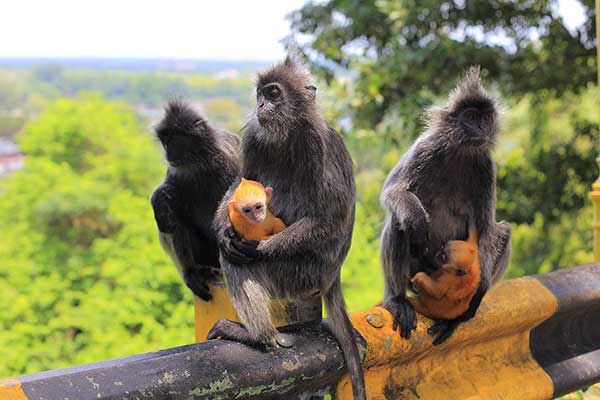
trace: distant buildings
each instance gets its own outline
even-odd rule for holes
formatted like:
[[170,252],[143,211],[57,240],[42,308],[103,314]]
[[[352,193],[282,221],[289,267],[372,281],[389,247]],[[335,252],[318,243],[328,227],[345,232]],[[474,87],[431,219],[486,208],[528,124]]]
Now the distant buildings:
[[19,150],[16,144],[8,140],[0,138],[0,176],[1,176],[13,171],[19,170],[23,167],[24,163],[24,156]]

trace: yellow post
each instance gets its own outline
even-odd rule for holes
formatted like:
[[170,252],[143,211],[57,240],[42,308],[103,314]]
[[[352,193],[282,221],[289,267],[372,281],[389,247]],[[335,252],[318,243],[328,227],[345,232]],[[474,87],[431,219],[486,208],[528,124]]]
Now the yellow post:
[[[232,304],[226,286],[222,281],[209,284],[209,289],[213,297],[211,301],[207,302],[195,297],[195,334],[196,342],[200,342],[205,341],[208,333],[213,326],[218,320],[223,318],[239,322],[239,318]],[[317,293],[307,293],[306,297],[292,301],[285,300],[273,301],[270,305],[271,316],[275,327],[283,326],[310,321],[322,318],[321,296]]]

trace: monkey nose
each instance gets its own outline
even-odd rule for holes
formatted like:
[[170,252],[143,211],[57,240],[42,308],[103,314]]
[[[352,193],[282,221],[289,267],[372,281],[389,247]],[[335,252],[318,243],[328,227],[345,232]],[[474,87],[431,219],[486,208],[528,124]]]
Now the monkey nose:
[[264,102],[261,102],[258,107],[261,108],[263,108],[264,104]]

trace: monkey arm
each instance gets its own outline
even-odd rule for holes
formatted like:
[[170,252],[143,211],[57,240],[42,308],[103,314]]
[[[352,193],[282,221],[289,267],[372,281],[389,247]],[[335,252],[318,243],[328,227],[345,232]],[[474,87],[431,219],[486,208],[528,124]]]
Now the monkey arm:
[[177,200],[176,192],[174,187],[166,183],[162,183],[152,194],[150,200],[154,213],[156,223],[160,232],[169,233],[173,233],[177,227],[176,217],[172,206]]
[[333,234],[332,230],[328,229],[322,221],[308,217],[304,217],[287,227],[281,232],[265,241],[260,242],[257,248],[260,258],[267,261],[274,260],[283,257],[292,257],[302,255],[307,253],[322,245],[323,241],[327,239],[328,233]]
[[410,232],[411,240],[417,244],[422,244],[426,242],[428,234],[430,220],[429,215],[416,195],[409,191],[403,188],[404,185],[397,184],[385,187],[381,197],[383,206],[395,217],[398,225],[397,229]]
[[426,274],[422,272],[418,272],[415,276],[412,281],[419,286],[422,292],[438,300],[444,296],[448,290],[448,286],[442,281],[436,281]]
[[221,201],[213,219],[213,226],[221,256],[230,263],[237,264],[247,264],[252,262],[256,259],[258,241],[240,239],[233,229],[229,217],[229,203],[233,196],[235,190],[242,180],[239,177],[231,186]]
[[504,221],[495,223],[483,237],[479,239],[479,250],[482,264],[481,268],[485,271],[490,284],[490,286],[500,280],[508,265],[511,249],[511,225]]

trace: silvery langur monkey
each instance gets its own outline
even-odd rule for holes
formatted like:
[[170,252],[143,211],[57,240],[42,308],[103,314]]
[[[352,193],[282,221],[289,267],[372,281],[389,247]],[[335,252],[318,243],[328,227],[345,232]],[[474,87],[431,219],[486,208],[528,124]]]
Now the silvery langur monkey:
[[436,252],[449,240],[466,240],[468,221],[474,221],[479,237],[479,248],[481,275],[480,285],[467,310],[462,316],[451,320],[438,320],[428,331],[431,335],[439,334],[433,344],[439,344],[446,340],[460,323],[473,317],[484,295],[491,285],[500,279],[507,266],[510,253],[511,227],[507,222],[495,223],[496,188],[495,183],[495,169],[491,153],[499,128],[499,119],[496,102],[485,90],[481,83],[478,68],[471,68],[451,94],[445,107],[433,107],[426,113],[427,128],[403,156],[387,178],[380,198],[387,212],[381,245],[381,255],[385,279],[384,307],[394,315],[394,330],[399,326],[401,336],[407,338],[416,326],[416,315],[413,307],[407,300],[405,293],[410,278],[420,271],[430,272],[435,269],[434,258]]
[[239,180],[230,189],[223,199],[215,218],[215,225],[221,251],[221,264],[231,299],[244,326],[225,320],[218,321],[209,334],[209,338],[225,338],[260,347],[281,344],[281,336],[272,324],[269,308],[269,299],[298,298],[318,290],[323,296],[330,320],[330,329],[340,344],[346,360],[355,398],[365,399],[364,379],[351,323],[346,313],[340,278],[340,269],[350,247],[355,215],[355,187],[352,161],[340,135],[328,125],[318,109],[316,101],[316,89],[310,82],[309,77],[296,62],[288,57],[284,62],[259,75],[257,85],[257,106],[245,128],[242,140],[242,176],[272,188],[274,194],[270,206],[273,213],[283,220],[287,228],[266,240],[258,242],[239,238],[231,228],[228,212],[228,205]]
[[240,139],[234,134],[213,128],[186,103],[173,99],[167,105],[163,119],[156,128],[156,134],[164,149],[168,166],[165,179],[151,196],[151,202],[159,232],[159,237],[162,247],[173,260],[185,283],[195,295],[208,302],[211,298],[207,283],[219,275],[219,255],[215,233],[212,226],[212,221],[219,202],[240,171]]

